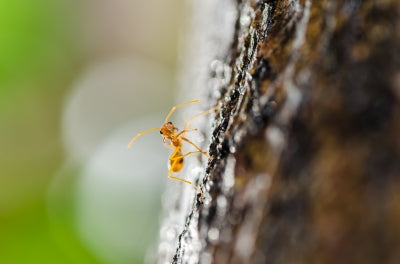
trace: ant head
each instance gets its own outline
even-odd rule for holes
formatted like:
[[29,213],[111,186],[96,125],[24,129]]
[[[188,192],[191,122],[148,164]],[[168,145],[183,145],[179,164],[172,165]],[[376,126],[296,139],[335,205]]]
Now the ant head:
[[162,126],[160,130],[160,134],[164,136],[164,137],[168,137],[172,136],[175,131],[179,129],[178,128],[174,126],[172,122],[168,122],[166,123]]

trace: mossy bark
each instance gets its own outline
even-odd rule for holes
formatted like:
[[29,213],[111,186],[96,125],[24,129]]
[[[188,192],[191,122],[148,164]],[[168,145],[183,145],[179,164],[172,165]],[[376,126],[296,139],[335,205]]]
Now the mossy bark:
[[202,187],[206,194],[205,202],[195,204],[186,219],[186,225],[180,237],[172,263],[400,263],[400,15],[400,2],[395,0],[342,0],[334,1],[288,0],[244,1],[234,2],[237,8],[235,29],[230,48],[219,56],[223,73],[214,67],[209,76],[210,80],[228,77],[228,81],[218,86],[210,86],[210,93],[221,107],[214,121],[213,139],[209,149],[212,156],[207,165],[206,173],[200,176]]

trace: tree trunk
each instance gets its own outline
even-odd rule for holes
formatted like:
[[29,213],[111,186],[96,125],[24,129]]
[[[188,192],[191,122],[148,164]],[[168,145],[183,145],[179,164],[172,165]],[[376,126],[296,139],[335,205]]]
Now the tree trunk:
[[[198,57],[205,53],[206,59],[196,61],[209,69],[192,80],[194,87],[208,87],[209,98],[220,106],[214,118],[207,167],[195,175],[205,194],[202,203],[191,197],[176,195],[166,211],[160,234],[158,259],[160,263],[329,263],[400,263],[400,14],[400,2],[395,0],[324,0],[214,1],[206,0],[197,4],[195,14],[201,14],[203,45],[210,42],[218,48],[211,50],[198,46]],[[189,165],[199,161],[187,158]],[[229,34],[229,46],[223,40]],[[203,127],[207,133],[207,122]]]

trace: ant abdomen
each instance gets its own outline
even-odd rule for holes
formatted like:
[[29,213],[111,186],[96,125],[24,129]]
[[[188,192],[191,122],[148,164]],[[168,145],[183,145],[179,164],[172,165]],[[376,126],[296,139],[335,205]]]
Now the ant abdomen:
[[184,164],[184,160],[181,152],[179,151],[174,154],[170,156],[169,161],[169,165],[172,172],[178,172],[183,169]]

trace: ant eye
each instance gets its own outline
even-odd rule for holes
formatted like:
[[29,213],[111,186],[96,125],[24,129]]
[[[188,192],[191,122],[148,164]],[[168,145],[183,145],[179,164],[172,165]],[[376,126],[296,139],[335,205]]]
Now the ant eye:
[[159,131],[161,135],[162,134],[163,134],[161,130]]
[[168,124],[172,124],[171,120],[170,122],[169,120]]

